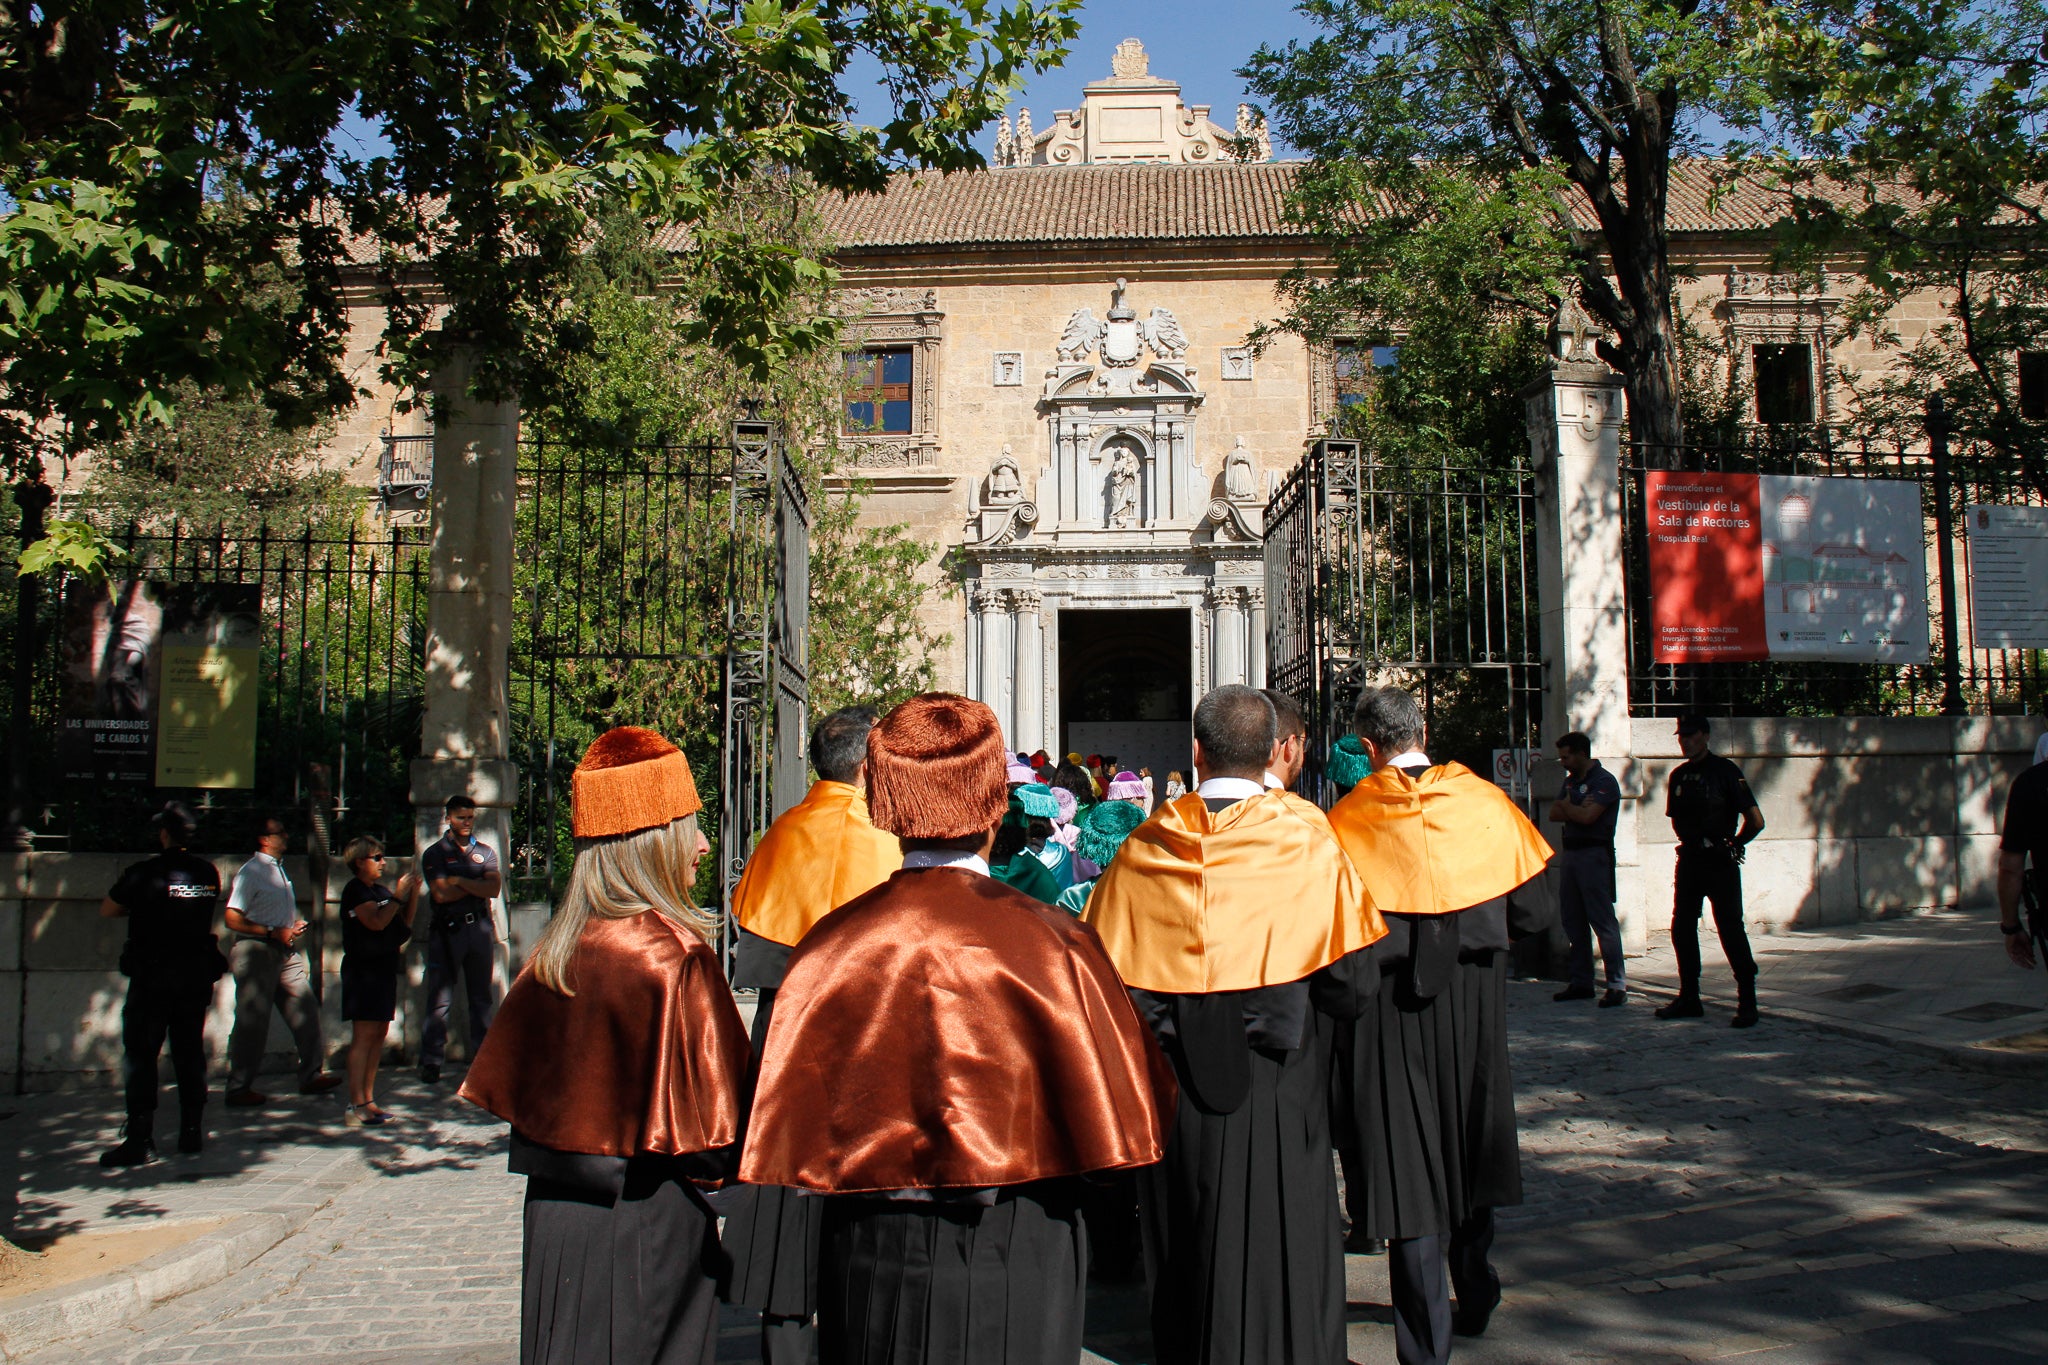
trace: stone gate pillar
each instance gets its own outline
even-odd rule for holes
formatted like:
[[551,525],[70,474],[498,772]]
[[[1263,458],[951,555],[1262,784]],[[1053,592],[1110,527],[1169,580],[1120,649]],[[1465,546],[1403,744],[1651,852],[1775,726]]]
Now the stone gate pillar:
[[[1523,391],[1537,485],[1536,523],[1540,651],[1544,661],[1542,737],[1532,780],[1538,798],[1554,795],[1561,777],[1553,747],[1556,737],[1576,729],[1588,735],[1593,753],[1621,782],[1624,798],[1616,829],[1618,908],[1625,941],[1635,947],[1644,943],[1648,889],[1642,883],[1636,830],[1645,795],[1633,762],[1628,690],[1628,622],[1624,572],[1626,537],[1621,498],[1626,407],[1621,378],[1592,354],[1592,324],[1569,306],[1553,331],[1553,358],[1545,373]],[[1562,961],[1564,946],[1561,928],[1548,935],[1553,964]],[[1555,845],[1561,841],[1562,829],[1546,820],[1542,829]]]
[[1267,679],[1266,640],[1266,617],[1265,588],[1257,586],[1244,589],[1248,612],[1248,653],[1247,684],[1259,688],[1265,687]]
[[1013,725],[1007,701],[1011,683],[1012,636],[1010,612],[1011,602],[1009,590],[984,586],[977,590],[973,600],[979,623],[980,662],[977,697],[994,711],[1010,749],[1018,747],[1012,739]]
[[[478,803],[477,837],[497,851],[503,872],[511,870],[510,812],[517,795],[517,772],[509,757],[508,657],[512,620],[515,482],[519,412],[516,401],[483,402],[469,395],[470,358],[459,352],[435,378],[436,420],[431,505],[432,528],[421,750],[410,771],[417,847],[423,850],[443,833],[443,804],[450,795],[464,791]],[[493,902],[498,922],[500,991],[509,983],[507,899]]]
[[1213,626],[1213,686],[1245,683],[1246,677],[1245,632],[1241,589],[1228,586],[1216,586],[1209,589],[1208,600]]

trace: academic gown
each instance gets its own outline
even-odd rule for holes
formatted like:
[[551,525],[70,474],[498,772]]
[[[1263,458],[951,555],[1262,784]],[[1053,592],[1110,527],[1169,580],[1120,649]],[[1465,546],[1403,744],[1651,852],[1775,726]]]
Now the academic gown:
[[1157,1162],[1173,1104],[1173,1076],[1092,931],[1058,910],[964,867],[905,870],[822,921],[791,956],[765,1046],[742,1165],[743,1180],[811,1191],[824,1219],[818,1275],[818,1346],[824,1365],[1070,1365],[1079,1355],[1088,1254],[1080,1206],[1082,1178]]
[[1481,1210],[1521,1202],[1519,1153],[1505,1023],[1510,941],[1542,928],[1550,912],[1536,885],[1551,851],[1527,820],[1499,789],[1456,763],[1417,771],[1384,768],[1367,778],[1331,811],[1331,824],[1385,913],[1389,934],[1374,950],[1383,983],[1373,1005],[1337,1038],[1333,1101],[1352,1217],[1365,1235],[1391,1239],[1448,1234]]
[[570,967],[574,996],[558,994],[525,969],[513,983],[459,1093],[512,1125],[511,1170],[527,1176],[522,1267],[521,1365],[692,1365],[714,1359],[718,1284],[726,1271],[715,1219],[699,1189],[728,1179],[739,1134],[747,1055],[745,1033],[714,950],[687,927],[652,910],[618,919],[592,917],[583,931]]
[[1386,931],[1319,809],[1277,790],[1237,802],[1182,796],[1133,833],[1089,896],[1083,918],[1098,927],[1174,1066],[1182,1093],[1164,1162],[1140,1175],[1140,1200],[1156,1350],[1161,1364],[1245,1362],[1249,1365],[1335,1365],[1345,1359],[1343,1263],[1328,1129],[1327,1076],[1333,1022],[1364,1010],[1379,980],[1368,947]]
[[[791,951],[827,913],[883,883],[903,862],[898,839],[872,827],[862,793],[852,785],[820,780],[801,802],[776,820],[758,844],[734,893],[734,915],[741,928],[733,971],[733,985],[758,991],[751,1040],[754,1066],[758,1067]],[[733,1266],[726,1299],[776,1318],[804,1320],[815,1315],[817,1262],[823,1225],[823,1202],[783,1187],[743,1185],[725,1193],[719,1204],[725,1215],[724,1246]]]

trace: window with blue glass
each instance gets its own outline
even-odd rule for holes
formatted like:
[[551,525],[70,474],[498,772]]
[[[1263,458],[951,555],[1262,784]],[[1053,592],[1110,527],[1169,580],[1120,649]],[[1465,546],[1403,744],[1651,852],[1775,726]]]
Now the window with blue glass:
[[1365,401],[1375,372],[1395,369],[1398,363],[1398,345],[1389,343],[1346,342],[1334,347],[1335,398],[1339,409]]
[[913,352],[908,349],[866,349],[845,355],[845,422],[849,434],[908,433],[912,431],[911,396],[913,372]]

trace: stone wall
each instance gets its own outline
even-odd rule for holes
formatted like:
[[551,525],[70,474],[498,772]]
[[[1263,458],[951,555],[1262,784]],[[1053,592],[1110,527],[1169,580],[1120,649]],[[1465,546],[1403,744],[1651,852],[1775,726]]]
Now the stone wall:
[[[140,854],[13,854],[0,861],[0,1087],[33,1092],[120,1084],[121,1013],[128,985],[117,969],[127,921],[100,917],[98,905],[121,871]],[[315,906],[306,858],[285,858],[305,919],[317,925],[315,963],[320,967],[324,1040],[332,1067],[340,1071],[351,1027],[340,1017],[338,896],[349,874],[338,867],[329,875],[323,906]],[[406,949],[401,993],[386,1064],[416,1056],[424,1002],[424,922]],[[218,985],[206,1032],[216,1091],[224,1070],[233,1009],[232,981],[225,977]],[[509,916],[512,961],[522,964],[548,915],[547,906],[514,905]],[[288,1070],[296,1061],[291,1038],[280,1017],[273,1011],[266,1069]],[[450,1052],[456,1057],[466,1056],[466,1012],[458,992]],[[225,887],[244,859],[214,858]],[[164,1085],[172,1081],[167,1049],[162,1062]]]

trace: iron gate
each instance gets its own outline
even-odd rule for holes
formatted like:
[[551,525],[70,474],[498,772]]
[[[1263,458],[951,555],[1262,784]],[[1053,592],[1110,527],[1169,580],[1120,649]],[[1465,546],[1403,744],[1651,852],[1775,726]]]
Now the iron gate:
[[714,849],[698,890],[726,907],[748,854],[766,824],[803,794],[809,518],[803,483],[770,423],[735,422],[728,439],[691,445],[607,445],[539,439],[521,442],[514,634],[510,657],[513,747],[523,790],[514,812],[511,869],[516,896],[550,901],[560,892],[573,857],[568,806],[571,773],[586,744],[613,724],[636,724],[659,730],[683,747],[715,827],[704,830]]
[[1538,742],[1542,688],[1531,539],[1535,493],[1532,475],[1521,455],[1505,466],[1385,462],[1355,439],[1318,440],[1269,502],[1266,520],[1269,684],[1302,702],[1309,727],[1309,752],[1302,790],[1327,804],[1324,770],[1330,745],[1346,731],[1357,696],[1367,686],[1395,682],[1418,689],[1429,726],[1432,757],[1461,761],[1489,773],[1495,750],[1532,750]]

